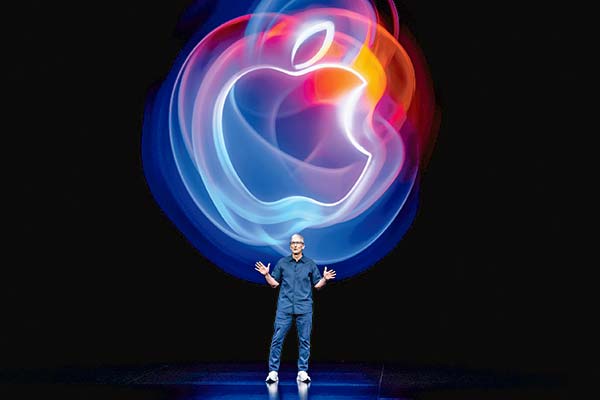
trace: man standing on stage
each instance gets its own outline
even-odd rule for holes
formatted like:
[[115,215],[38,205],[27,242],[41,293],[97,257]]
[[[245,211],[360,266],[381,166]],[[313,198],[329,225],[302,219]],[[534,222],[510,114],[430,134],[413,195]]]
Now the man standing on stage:
[[255,269],[264,276],[268,284],[273,288],[281,286],[278,298],[277,309],[274,326],[274,333],[271,342],[269,360],[269,373],[265,381],[270,383],[278,381],[278,372],[280,364],[281,348],[291,325],[295,319],[299,343],[298,373],[297,380],[303,382],[309,382],[310,378],[307,372],[310,353],[310,336],[312,328],[312,288],[319,289],[325,286],[327,281],[335,278],[336,272],[325,267],[322,275],[313,260],[303,255],[305,245],[303,236],[297,233],[291,236],[290,243],[291,255],[282,257],[277,263],[271,273],[269,273],[270,263],[266,266],[260,261],[256,262]]

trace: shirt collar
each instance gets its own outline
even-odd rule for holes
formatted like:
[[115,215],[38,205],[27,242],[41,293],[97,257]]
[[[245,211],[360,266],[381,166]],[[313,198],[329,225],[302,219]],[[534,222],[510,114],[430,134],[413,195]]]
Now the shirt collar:
[[[292,255],[290,254],[288,258],[288,261],[291,262],[296,262]],[[298,262],[300,262],[304,263],[306,257],[303,255]]]

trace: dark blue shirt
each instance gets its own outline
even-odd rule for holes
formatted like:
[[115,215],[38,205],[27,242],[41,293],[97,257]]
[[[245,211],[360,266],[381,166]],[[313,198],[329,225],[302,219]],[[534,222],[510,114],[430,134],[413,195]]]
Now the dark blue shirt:
[[291,255],[280,258],[270,275],[280,284],[277,310],[280,312],[296,314],[304,314],[312,312],[312,287],[323,277],[313,260],[303,255],[297,263]]

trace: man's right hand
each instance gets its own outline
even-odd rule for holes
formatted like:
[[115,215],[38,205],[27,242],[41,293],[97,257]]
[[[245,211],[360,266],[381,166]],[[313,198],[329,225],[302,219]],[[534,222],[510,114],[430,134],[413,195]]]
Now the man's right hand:
[[260,261],[259,261],[255,263],[255,270],[262,274],[264,276],[268,274],[269,273],[270,263],[266,266]]

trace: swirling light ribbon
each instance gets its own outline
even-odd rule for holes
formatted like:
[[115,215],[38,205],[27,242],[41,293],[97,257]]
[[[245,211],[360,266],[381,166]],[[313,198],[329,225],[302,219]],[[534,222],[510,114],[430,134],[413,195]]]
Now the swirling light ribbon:
[[252,13],[231,19],[190,44],[159,90],[149,97],[145,114],[143,141],[144,171],[151,190],[161,207],[202,254],[228,273],[250,281],[263,282],[251,267],[256,259],[268,261],[289,253],[289,237],[299,231],[305,236],[307,254],[319,264],[331,265],[342,279],[365,270],[390,251],[402,237],[415,216],[418,176],[435,138],[435,105],[431,82],[424,58],[406,30],[402,31],[394,4],[390,0],[391,34],[382,23],[379,11],[367,0],[289,1],[263,0]]

